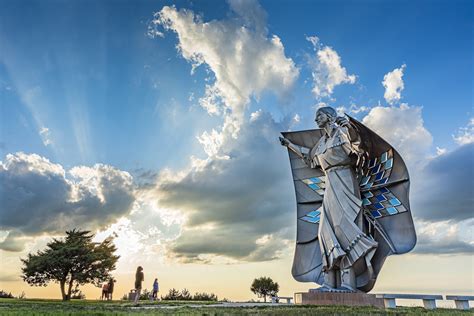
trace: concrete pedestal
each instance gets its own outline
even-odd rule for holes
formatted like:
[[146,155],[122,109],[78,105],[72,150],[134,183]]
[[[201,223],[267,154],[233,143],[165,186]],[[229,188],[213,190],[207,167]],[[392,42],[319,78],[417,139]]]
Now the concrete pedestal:
[[384,308],[384,301],[380,298],[376,298],[375,294],[357,293],[342,293],[320,292],[302,292],[294,294],[294,300],[295,304],[310,305],[334,305],[357,306],[371,306],[375,307]]

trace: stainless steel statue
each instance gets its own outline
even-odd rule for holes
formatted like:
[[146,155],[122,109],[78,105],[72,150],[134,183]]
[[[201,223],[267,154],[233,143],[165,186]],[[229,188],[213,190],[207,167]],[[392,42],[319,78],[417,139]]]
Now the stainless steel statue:
[[322,285],[318,291],[354,292],[359,291],[367,292],[372,289],[386,257],[391,254],[401,254],[410,251],[416,243],[416,237],[408,199],[409,177],[405,164],[399,154],[384,140],[359,122],[351,118],[337,117],[336,111],[330,107],[324,107],[317,110],[315,121],[321,129],[282,133],[281,144],[288,148],[296,194],[297,206],[297,241],[292,273],[296,280],[304,282],[315,282]]

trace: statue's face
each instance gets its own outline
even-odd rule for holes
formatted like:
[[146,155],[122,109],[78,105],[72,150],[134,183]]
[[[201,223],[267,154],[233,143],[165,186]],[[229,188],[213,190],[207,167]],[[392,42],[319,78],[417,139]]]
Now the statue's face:
[[315,121],[320,128],[323,128],[330,120],[329,116],[325,113],[321,111],[318,111],[316,115]]

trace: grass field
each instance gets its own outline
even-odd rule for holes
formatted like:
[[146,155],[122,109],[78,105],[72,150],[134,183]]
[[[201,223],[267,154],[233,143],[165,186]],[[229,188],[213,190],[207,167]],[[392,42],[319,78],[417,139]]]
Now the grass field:
[[366,307],[360,308],[337,306],[301,306],[291,305],[265,306],[267,305],[248,307],[219,307],[212,303],[204,302],[163,301],[154,303],[146,302],[141,302],[137,305],[124,301],[100,301],[84,300],[64,302],[58,300],[12,299],[0,299],[0,315],[92,315],[208,315],[325,315],[472,315],[472,311],[461,311],[450,309],[440,309],[429,311],[419,307],[402,307],[392,310],[386,310]]

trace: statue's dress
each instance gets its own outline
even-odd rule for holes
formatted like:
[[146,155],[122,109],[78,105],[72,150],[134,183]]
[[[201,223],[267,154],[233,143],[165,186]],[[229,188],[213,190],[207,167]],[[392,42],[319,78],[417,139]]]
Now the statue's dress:
[[358,259],[365,258],[368,263],[375,252],[378,244],[371,236],[364,233],[362,203],[359,186],[355,172],[354,150],[349,139],[348,130],[344,127],[334,126],[329,135],[325,133],[311,150],[309,154],[311,168],[321,167],[326,176],[326,183],[318,235],[322,255],[323,271],[351,268]]

